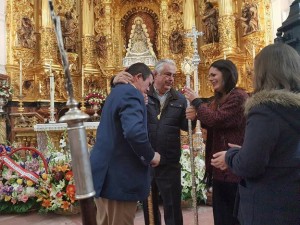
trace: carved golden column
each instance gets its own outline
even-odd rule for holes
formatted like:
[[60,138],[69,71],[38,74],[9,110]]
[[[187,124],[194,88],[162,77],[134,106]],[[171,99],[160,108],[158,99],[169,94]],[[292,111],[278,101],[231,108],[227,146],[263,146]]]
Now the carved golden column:
[[107,39],[107,67],[112,67],[114,66],[113,61],[114,55],[113,51],[112,32],[112,24],[113,20],[112,9],[112,1],[110,0],[104,0],[103,3],[104,3],[105,17],[104,19],[106,24],[104,34],[106,35]]
[[[183,23],[185,32],[189,32],[191,31],[193,26],[195,26],[195,16],[194,1],[192,0],[184,0],[183,3]],[[185,56],[192,57],[193,53],[192,43],[192,39],[190,38],[186,38],[185,36],[184,40],[185,46]]]
[[225,55],[231,54],[236,52],[237,44],[236,38],[235,19],[233,12],[233,1],[231,0],[218,0],[219,6],[219,24],[220,42],[220,46],[222,54],[227,54]]
[[6,119],[5,114],[0,114],[0,143],[3,144],[7,143],[6,127]]
[[184,29],[189,31],[192,30],[192,27],[195,26],[195,18],[194,1],[192,0],[184,0],[183,7],[183,19]]
[[42,0],[42,14],[41,12],[42,17],[41,38],[41,45],[40,43],[41,51],[41,60],[42,60],[44,64],[48,64],[50,59],[54,60],[53,61],[53,64],[58,64],[57,49],[56,45],[57,46],[55,34],[54,30],[53,30],[51,18],[49,9],[48,0]]
[[95,67],[95,52],[94,54],[95,47],[95,43],[94,22],[94,5],[92,0],[87,0],[83,1],[83,20],[82,33],[83,31],[82,38],[82,53],[83,51],[82,57],[83,63],[87,69],[88,68],[94,69]]
[[168,43],[169,38],[168,34],[169,30],[168,9],[168,1],[164,0],[162,0],[161,3],[160,7],[160,11],[161,23],[160,22],[161,28],[161,36],[160,49],[161,49],[160,53],[161,55],[157,57],[159,58],[168,58],[169,54],[170,56],[169,45],[169,41]]

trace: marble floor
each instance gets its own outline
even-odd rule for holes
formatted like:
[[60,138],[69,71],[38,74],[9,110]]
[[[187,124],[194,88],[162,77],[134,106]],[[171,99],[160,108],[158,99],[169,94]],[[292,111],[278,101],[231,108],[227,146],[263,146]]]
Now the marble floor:
[[[82,225],[81,218],[80,214],[74,215],[64,216],[50,213],[45,215],[40,214],[36,213],[31,213],[24,215],[0,215],[0,225]],[[213,225],[212,207],[208,206],[198,206],[198,221],[199,225]],[[192,208],[183,208],[184,225],[194,225],[194,212]],[[142,210],[139,209],[136,214],[135,221],[134,225],[144,225],[144,221],[143,214]]]

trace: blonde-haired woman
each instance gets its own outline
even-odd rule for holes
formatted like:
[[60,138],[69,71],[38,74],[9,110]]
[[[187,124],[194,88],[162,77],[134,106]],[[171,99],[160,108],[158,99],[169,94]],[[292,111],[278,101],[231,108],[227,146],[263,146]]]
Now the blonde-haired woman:
[[212,165],[218,168],[225,169],[228,167],[233,173],[244,178],[239,184],[239,192],[240,196],[238,217],[241,225],[265,225],[269,224],[284,225],[300,225],[300,57],[296,51],[291,47],[285,44],[273,44],[264,48],[255,58],[254,81],[254,93],[252,97],[248,99],[245,108],[245,112],[247,116],[247,123],[244,142],[242,146],[230,145],[232,148],[226,152],[219,152],[213,155]]

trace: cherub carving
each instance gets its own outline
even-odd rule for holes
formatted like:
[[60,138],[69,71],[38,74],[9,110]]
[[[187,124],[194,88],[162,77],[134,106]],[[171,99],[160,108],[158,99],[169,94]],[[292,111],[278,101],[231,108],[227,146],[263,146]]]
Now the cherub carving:
[[241,20],[241,24],[243,31],[243,36],[253,32],[258,31],[259,27],[258,22],[258,18],[257,7],[254,3],[250,4],[249,3],[245,3],[244,7],[242,9],[242,15],[240,19]]
[[34,32],[34,27],[31,20],[27,17],[23,17],[21,22],[21,26],[17,31],[17,35],[19,44],[23,47],[25,48],[34,49],[36,44],[36,38]]
[[172,32],[169,38],[169,43],[170,49],[173,54],[177,54],[182,52],[183,50],[183,38],[181,33],[177,30],[176,30]]

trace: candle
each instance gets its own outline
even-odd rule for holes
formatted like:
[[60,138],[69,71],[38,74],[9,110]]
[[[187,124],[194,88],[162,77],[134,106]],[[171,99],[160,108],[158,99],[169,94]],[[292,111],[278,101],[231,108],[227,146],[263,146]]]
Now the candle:
[[255,46],[253,44],[252,49],[252,55],[254,61],[254,59],[256,54],[255,50]]
[[223,55],[224,53],[224,60],[226,60],[226,52],[224,51]]
[[55,87],[54,74],[52,72],[52,60],[50,60],[49,68],[50,80],[50,116],[49,123],[56,123],[55,116],[54,117],[55,113],[54,103],[55,93]]
[[18,82],[20,82],[20,86],[19,91],[20,97],[22,97],[22,60],[21,58],[19,63],[20,65],[20,78],[19,76],[20,81]]
[[82,99],[84,96],[84,69],[82,66]]
[[42,93],[41,88],[41,81],[39,81],[39,94],[41,94]]

